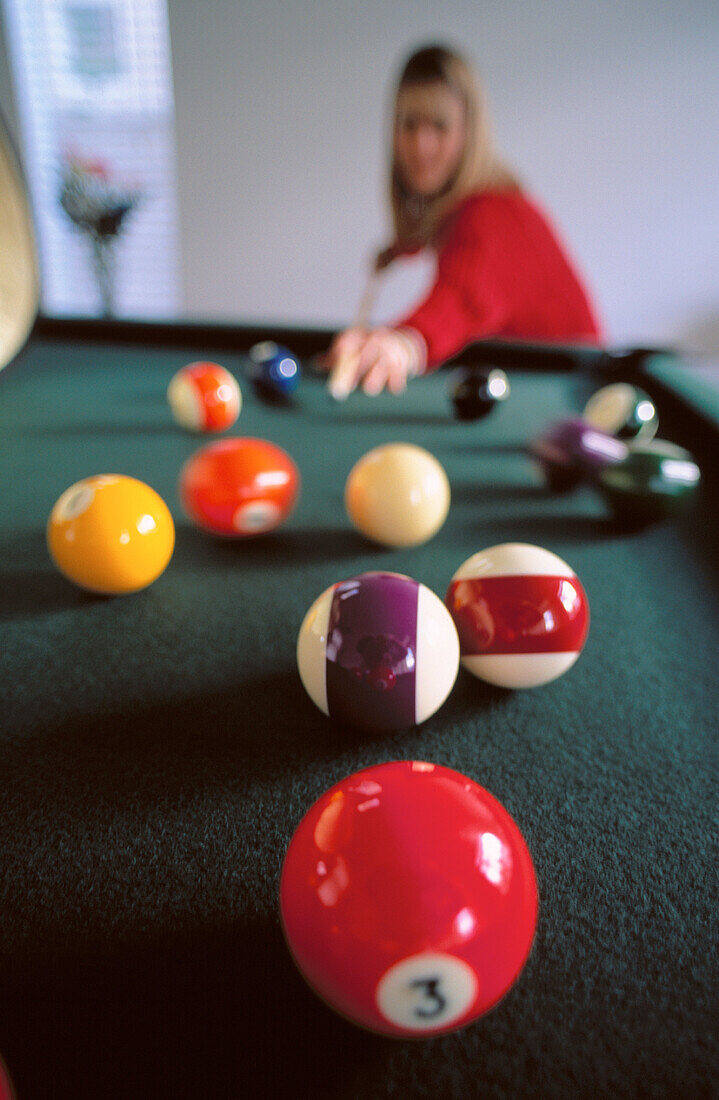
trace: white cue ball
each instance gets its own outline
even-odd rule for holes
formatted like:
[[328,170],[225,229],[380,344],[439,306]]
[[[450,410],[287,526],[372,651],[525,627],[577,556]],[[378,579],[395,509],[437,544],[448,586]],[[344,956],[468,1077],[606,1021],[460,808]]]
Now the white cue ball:
[[345,487],[345,506],[349,519],[359,532],[373,541],[394,548],[411,547],[425,542],[435,535],[445,521],[450,505],[450,485],[443,467],[433,455],[417,445],[406,443],[391,443],[374,448],[359,459],[349,473]]

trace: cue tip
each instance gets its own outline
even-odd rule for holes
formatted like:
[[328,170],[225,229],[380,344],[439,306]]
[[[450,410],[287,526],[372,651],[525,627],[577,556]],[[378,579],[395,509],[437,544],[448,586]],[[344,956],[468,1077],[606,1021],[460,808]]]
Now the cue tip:
[[344,401],[355,387],[357,368],[360,356],[354,352],[342,356],[333,369],[328,380],[328,390],[333,399],[337,401]]

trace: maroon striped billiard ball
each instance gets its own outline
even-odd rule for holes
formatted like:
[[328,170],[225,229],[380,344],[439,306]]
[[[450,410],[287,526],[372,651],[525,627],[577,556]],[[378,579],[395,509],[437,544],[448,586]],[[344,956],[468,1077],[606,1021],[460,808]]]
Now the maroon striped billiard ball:
[[493,1007],[515,982],[530,953],[537,923],[538,895],[532,859],[520,829],[505,808],[477,782],[449,768],[425,762],[399,761],[368,768],[337,783],[315,802],[298,825],[287,851],[280,881],[280,912],[287,945],[303,977],[328,1005],[355,1024],[394,1037],[430,1037],[465,1026]]
[[317,707],[332,718],[355,727],[375,731],[404,729],[423,722],[441,706],[453,687],[459,669],[459,644],[453,619],[440,599],[427,587],[405,575],[369,571],[328,587],[310,607],[300,628],[297,644],[297,663],[302,684]]
[[585,643],[589,626],[589,608],[585,590],[569,565],[550,551],[530,544],[510,543],[494,546],[473,555],[454,574],[445,598],[459,633],[462,665],[475,676],[495,685],[508,688],[527,688],[546,684],[566,672],[576,661]]

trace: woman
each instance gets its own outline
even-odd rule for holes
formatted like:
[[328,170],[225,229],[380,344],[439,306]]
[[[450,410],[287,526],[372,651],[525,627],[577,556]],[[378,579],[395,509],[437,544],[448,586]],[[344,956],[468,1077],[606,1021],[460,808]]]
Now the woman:
[[599,342],[600,329],[587,294],[551,224],[494,152],[484,101],[469,65],[457,53],[437,45],[418,50],[407,61],[398,84],[395,104],[390,192],[395,238],[391,246],[379,254],[374,265],[377,273],[398,257],[429,247],[437,251],[437,278],[426,300],[392,328],[352,327],[335,340],[327,355],[330,391],[343,398],[359,384],[372,395],[386,388],[401,393],[410,377],[432,370],[476,339],[489,338]]

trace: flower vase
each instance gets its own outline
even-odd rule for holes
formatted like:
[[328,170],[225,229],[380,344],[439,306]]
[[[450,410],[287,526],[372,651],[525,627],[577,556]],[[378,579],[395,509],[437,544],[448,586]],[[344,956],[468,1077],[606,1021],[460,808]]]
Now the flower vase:
[[116,256],[115,252],[116,238],[91,233],[93,265],[96,283],[100,294],[101,312],[102,317],[111,317],[115,316],[116,268]]

